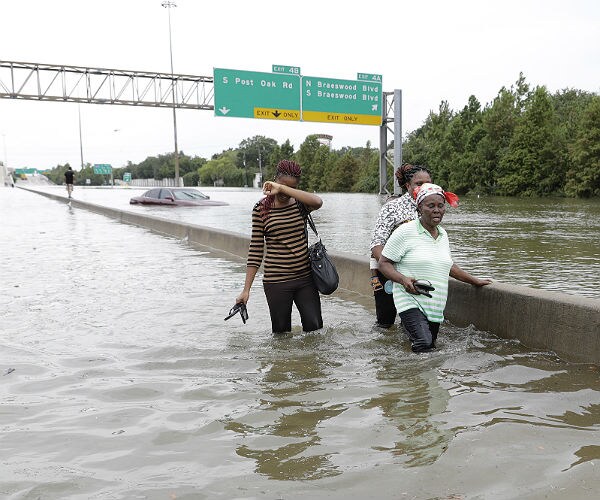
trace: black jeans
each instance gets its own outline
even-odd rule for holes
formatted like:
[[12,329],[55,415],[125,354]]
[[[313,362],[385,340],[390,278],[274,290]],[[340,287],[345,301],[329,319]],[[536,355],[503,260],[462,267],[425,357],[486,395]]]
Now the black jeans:
[[[374,291],[374,295],[376,311],[377,325],[384,328],[389,328],[394,325],[397,313],[392,294],[386,293],[384,289],[378,291]],[[381,273],[377,270],[377,275],[383,287],[388,279]]]
[[402,323],[408,335],[412,345],[412,352],[425,352],[434,349],[440,325],[439,323],[430,322],[420,309],[414,308],[399,313]]
[[292,304],[295,303],[300,315],[303,331],[307,332],[317,330],[323,327],[320,297],[311,274],[307,277],[278,283],[272,283],[262,282],[269,308],[273,333],[282,333],[291,331],[291,324]]

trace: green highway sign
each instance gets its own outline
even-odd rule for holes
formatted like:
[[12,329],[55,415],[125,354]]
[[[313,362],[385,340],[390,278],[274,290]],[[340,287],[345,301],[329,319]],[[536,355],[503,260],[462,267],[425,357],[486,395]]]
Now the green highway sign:
[[131,182],[132,178],[132,174],[129,172],[125,172],[123,175],[123,181],[126,182]]
[[300,121],[300,76],[280,73],[268,73],[214,68],[214,108],[215,116],[254,118]]
[[272,65],[273,73],[214,68],[214,108],[215,116],[252,118],[280,120],[375,125],[382,125],[383,92],[382,87],[382,75],[366,73],[357,73],[357,80],[347,80],[301,76],[299,67],[279,65]]
[[275,73],[285,73],[289,74],[300,75],[301,73],[300,71],[300,67],[291,66],[277,65],[272,65],[272,71]]
[[382,120],[383,92],[381,82],[373,82],[350,80],[345,80],[303,76],[302,81],[302,120],[308,121],[355,124],[381,125]]
[[15,170],[15,174],[18,175],[27,174],[32,175],[36,175],[38,172],[37,168],[16,168]]
[[377,82],[381,83],[382,81],[382,75],[375,74],[361,73],[357,73],[357,80],[368,81]]
[[101,175],[110,175],[112,172],[112,166],[109,164],[94,164],[93,167],[94,174]]

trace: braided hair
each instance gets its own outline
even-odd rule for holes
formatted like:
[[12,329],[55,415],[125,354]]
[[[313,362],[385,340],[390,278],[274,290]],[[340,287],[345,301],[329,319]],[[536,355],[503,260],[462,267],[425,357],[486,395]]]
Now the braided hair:
[[[274,179],[275,182],[279,178],[285,176],[299,178],[301,177],[301,168],[299,164],[294,161],[288,160],[282,160],[277,164]],[[267,218],[270,211],[274,204],[275,199],[275,195],[268,195],[260,201],[260,212],[263,219]]]
[[422,171],[425,172],[431,176],[431,172],[424,166],[420,165],[416,165],[405,163],[395,171],[395,176],[398,181],[399,185],[406,188],[406,186],[417,173]]

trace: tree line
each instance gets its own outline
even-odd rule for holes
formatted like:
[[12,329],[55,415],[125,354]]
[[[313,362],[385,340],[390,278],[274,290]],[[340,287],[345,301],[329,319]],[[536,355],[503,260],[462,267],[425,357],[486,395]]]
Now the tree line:
[[[543,86],[530,87],[521,73],[518,79],[509,89],[502,87],[493,101],[483,106],[472,94],[463,108],[457,111],[451,109],[447,101],[442,101],[437,111],[432,111],[419,128],[407,134],[403,142],[403,161],[428,166],[435,182],[459,194],[474,193],[508,196],[546,196],[593,197],[600,196],[600,95],[570,88],[552,94]],[[258,135],[242,141],[238,146],[214,155],[209,159],[180,154],[180,173],[186,186],[210,185],[251,186],[257,172],[265,179],[272,179],[276,164],[282,159],[295,159],[303,168],[302,187],[310,191],[327,192],[377,192],[379,188],[379,150],[368,143],[363,147],[344,147],[337,150],[321,143],[316,135],[309,135],[296,151],[288,139],[282,144],[271,138]],[[137,164],[129,163],[124,167],[114,169],[113,176],[120,180],[126,171],[134,178],[173,178],[175,174],[174,153],[149,157]],[[90,164],[76,175],[76,184],[84,184],[88,178],[92,185],[105,184],[108,177],[95,175]],[[58,165],[47,176],[54,182],[63,184],[66,165]],[[392,167],[388,165],[388,179],[393,179]]]
[[452,111],[447,102],[443,100],[437,112],[431,112],[421,127],[408,134],[403,146],[406,161],[428,165],[436,182],[460,194],[472,192],[508,196],[540,196],[557,195],[575,197],[600,196],[600,98],[597,94],[571,89],[561,90],[551,95],[543,85],[531,89],[522,73],[510,89],[502,87],[493,101],[483,107],[473,95],[469,97],[468,102],[460,111]]

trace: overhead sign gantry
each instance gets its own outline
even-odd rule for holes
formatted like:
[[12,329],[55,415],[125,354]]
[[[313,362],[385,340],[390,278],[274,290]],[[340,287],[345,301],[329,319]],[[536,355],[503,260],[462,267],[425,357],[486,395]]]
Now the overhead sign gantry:
[[236,117],[296,121],[375,125],[380,126],[382,122],[383,95],[381,75],[364,73],[358,73],[356,80],[346,80],[306,76],[302,76],[299,67],[278,65],[272,65],[273,73],[214,68],[214,112],[217,117]]
[[[343,80],[314,77],[303,77],[298,66],[272,65],[272,73],[243,72],[236,70],[215,70],[214,76],[202,76],[22,62],[0,60],[0,99],[70,102],[97,104],[162,107],[186,109],[213,110],[216,116],[232,116],[291,121],[316,121],[334,123],[380,125],[380,194],[387,193],[387,166],[399,167],[402,160],[401,90],[382,92],[382,76],[376,74],[358,73],[356,80]],[[235,87],[216,77],[225,75],[251,80],[247,86],[239,81]],[[392,162],[387,134],[393,125],[394,153]],[[293,78],[279,81],[277,74]],[[316,97],[312,94],[316,86]],[[261,89],[251,89],[255,85]]]

